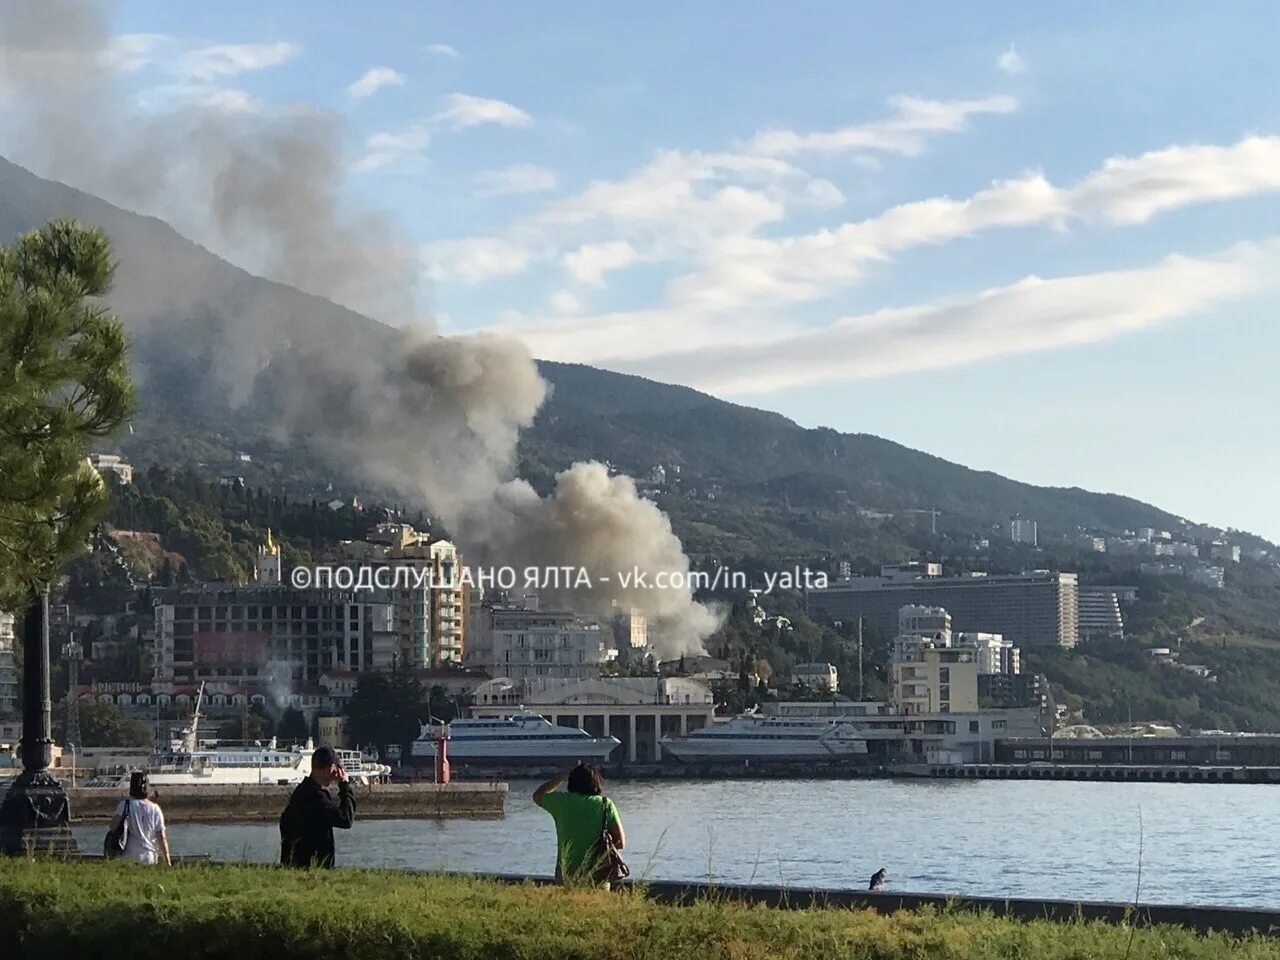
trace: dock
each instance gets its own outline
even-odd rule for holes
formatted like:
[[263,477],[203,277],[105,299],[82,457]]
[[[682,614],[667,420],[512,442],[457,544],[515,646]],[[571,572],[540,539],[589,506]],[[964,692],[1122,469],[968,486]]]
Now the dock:
[[1047,764],[974,763],[970,764],[908,764],[892,765],[891,771],[894,775],[949,779],[1053,780],[1084,781],[1257,784],[1264,783],[1280,784],[1280,767],[1099,764]]
[[[422,783],[400,784],[353,784],[358,816],[363,819],[501,819],[505,814],[505,801],[508,787],[505,782],[452,782],[448,784]],[[168,823],[208,823],[276,820],[284,808],[292,791],[288,786],[245,785],[225,786],[184,786],[156,787],[155,792]],[[124,789],[74,787],[67,790],[73,823],[106,822],[113,816],[120,801],[127,794]]]

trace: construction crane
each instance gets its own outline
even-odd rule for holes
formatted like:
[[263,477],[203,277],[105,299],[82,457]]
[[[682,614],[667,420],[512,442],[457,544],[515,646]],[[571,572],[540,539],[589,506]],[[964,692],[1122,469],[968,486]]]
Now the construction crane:
[[913,514],[925,514],[930,516],[931,522],[931,533],[937,535],[937,519],[941,512],[934,508],[928,509],[905,509],[898,512]]

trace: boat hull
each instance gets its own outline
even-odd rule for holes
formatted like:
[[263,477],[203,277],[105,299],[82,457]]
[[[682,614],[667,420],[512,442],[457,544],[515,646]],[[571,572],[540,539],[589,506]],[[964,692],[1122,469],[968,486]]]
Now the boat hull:
[[[478,763],[483,762],[541,764],[583,761],[597,763],[606,761],[621,742],[615,738],[583,738],[545,744],[532,744],[528,741],[514,740],[507,742],[488,740],[471,743],[461,739],[447,741],[446,756],[450,761]],[[435,741],[416,741],[412,747],[412,757],[433,761],[437,753]]]
[[720,737],[706,736],[683,738],[664,738],[660,743],[663,750],[682,762],[761,760],[782,761],[826,760],[831,759],[831,752],[816,738],[741,739],[729,736]]

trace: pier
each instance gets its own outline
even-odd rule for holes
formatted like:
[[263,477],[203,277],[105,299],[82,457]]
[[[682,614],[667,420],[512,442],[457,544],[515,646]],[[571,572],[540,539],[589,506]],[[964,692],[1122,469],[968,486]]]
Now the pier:
[[891,771],[894,775],[950,779],[1057,780],[1090,781],[1238,784],[1280,783],[1280,767],[1186,766],[1182,765],[1021,764],[978,763],[974,764],[905,764],[892,766]]
[[[501,819],[505,814],[506,782],[452,782],[448,784],[423,783],[401,784],[352,784],[360,819]],[[169,823],[209,823],[275,820],[283,810],[293,788],[286,786],[184,786],[157,787],[156,796]],[[109,821],[125,794],[122,789],[77,787],[68,790],[72,822]]]

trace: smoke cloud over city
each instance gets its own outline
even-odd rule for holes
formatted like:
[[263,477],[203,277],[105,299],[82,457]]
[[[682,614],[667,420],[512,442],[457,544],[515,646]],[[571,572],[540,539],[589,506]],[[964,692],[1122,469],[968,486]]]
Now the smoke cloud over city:
[[[356,469],[438,514],[469,556],[481,562],[582,567],[592,572],[594,589],[568,598],[580,612],[601,614],[634,606],[645,614],[663,656],[696,649],[715,626],[715,616],[684,588],[623,587],[615,573],[635,570],[681,574],[690,565],[664,513],[638,496],[634,483],[596,463],[576,463],[558,475],[553,493],[544,498],[515,476],[516,443],[546,398],[547,387],[523,343],[493,336],[439,337],[425,310],[416,250],[386,217],[344,203],[341,118],[309,107],[266,105],[189,75],[141,103],[120,84],[133,56],[164,38],[111,38],[103,8],[94,3],[48,0],[0,6],[0,151],[33,170],[173,224],[179,231],[250,271],[328,298],[397,328],[306,324],[306,318],[284,318],[272,330],[236,318],[237,291],[224,288],[225,278],[156,269],[147,282],[169,286],[172,302],[202,303],[226,325],[221,348],[204,362],[222,394],[236,404],[269,397],[278,430],[323,452],[337,466]],[[179,353],[185,317],[154,310],[145,319],[129,315],[135,291],[122,283],[112,302],[132,329],[165,335]]]

